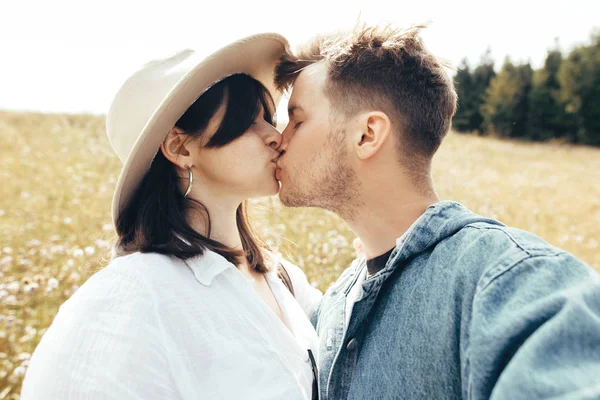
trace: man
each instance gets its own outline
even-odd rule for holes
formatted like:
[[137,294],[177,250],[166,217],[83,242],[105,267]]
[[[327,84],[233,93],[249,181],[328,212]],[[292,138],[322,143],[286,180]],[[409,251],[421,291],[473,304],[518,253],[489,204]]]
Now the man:
[[290,122],[284,131],[276,176],[281,183],[280,199],[287,206],[316,206],[338,213],[360,238],[367,260],[345,271],[326,293],[315,319],[320,338],[319,377],[321,399],[469,399],[600,398],[600,284],[598,274],[569,254],[530,234],[475,214],[456,202],[439,201],[431,177],[431,159],[449,130],[457,101],[453,84],[439,60],[426,50],[419,36],[420,26],[401,31],[390,27],[360,27],[346,36],[322,37],[297,54],[284,56],[278,68],[278,85],[293,88],[289,103]]

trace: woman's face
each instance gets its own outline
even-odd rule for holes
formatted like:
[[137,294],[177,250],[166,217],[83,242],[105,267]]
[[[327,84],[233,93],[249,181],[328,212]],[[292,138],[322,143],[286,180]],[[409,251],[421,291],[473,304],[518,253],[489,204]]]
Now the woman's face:
[[202,145],[193,144],[187,147],[191,153],[194,177],[194,187],[204,192],[199,198],[210,194],[214,196],[225,196],[235,199],[244,200],[249,198],[267,196],[277,194],[279,190],[279,183],[275,178],[276,162],[279,155],[278,148],[282,138],[280,132],[265,119],[265,111],[261,108],[255,120],[248,130],[238,138],[220,148],[211,148],[203,147],[217,130],[226,112],[226,106],[222,105],[211,119],[204,134],[197,141]]

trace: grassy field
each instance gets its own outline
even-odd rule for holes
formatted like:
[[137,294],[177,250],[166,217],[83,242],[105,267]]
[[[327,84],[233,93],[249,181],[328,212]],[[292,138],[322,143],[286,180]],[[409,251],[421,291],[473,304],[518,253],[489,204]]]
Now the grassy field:
[[[0,179],[2,190],[0,203],[0,399],[17,399],[30,355],[61,304],[96,270],[105,264],[113,233],[110,221],[110,198],[121,165],[106,140],[103,118],[91,116],[57,116],[0,112]],[[568,250],[600,271],[600,149],[546,144],[527,144],[451,134],[437,155],[434,174],[440,198],[457,200],[478,213],[496,218],[507,224],[531,231],[553,244]],[[257,227],[271,245],[279,247],[290,259],[303,268],[314,285],[324,290],[350,262],[354,253],[351,243],[354,236],[343,222],[331,213],[310,209],[288,209],[281,206],[275,197],[253,202],[253,216]]]

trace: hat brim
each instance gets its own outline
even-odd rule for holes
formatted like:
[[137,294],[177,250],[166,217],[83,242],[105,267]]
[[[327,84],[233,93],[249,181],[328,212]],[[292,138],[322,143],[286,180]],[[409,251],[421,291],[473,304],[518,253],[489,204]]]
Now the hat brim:
[[281,94],[276,88],[274,80],[276,64],[289,45],[283,36],[273,33],[266,33],[251,36],[234,42],[203,59],[184,76],[179,81],[162,101],[146,124],[125,161],[116,185],[112,201],[112,217],[115,227],[120,213],[148,170],[164,139],[178,120],[193,103],[207,90],[215,84],[229,76],[239,73],[245,73],[262,83],[269,91],[277,106]]

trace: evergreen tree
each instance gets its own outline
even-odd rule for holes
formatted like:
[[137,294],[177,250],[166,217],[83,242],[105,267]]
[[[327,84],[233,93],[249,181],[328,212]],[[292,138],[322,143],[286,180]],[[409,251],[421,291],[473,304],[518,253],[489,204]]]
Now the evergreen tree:
[[485,123],[490,132],[498,136],[517,138],[527,137],[529,106],[529,94],[531,90],[533,71],[529,63],[515,66],[507,57],[501,70],[491,81],[486,94],[485,101],[481,108]]
[[529,110],[529,128],[528,130],[529,138],[533,140],[546,140],[565,136],[568,131],[572,130],[573,126],[569,127],[567,121],[567,117],[564,106],[560,100],[560,84],[558,76],[562,61],[562,55],[557,45],[554,49],[548,52],[543,68],[535,71],[530,97]]

